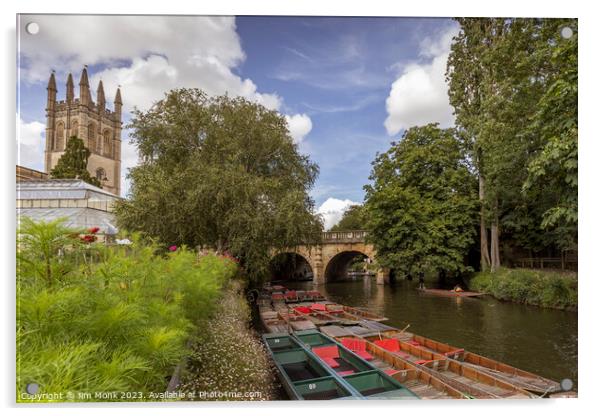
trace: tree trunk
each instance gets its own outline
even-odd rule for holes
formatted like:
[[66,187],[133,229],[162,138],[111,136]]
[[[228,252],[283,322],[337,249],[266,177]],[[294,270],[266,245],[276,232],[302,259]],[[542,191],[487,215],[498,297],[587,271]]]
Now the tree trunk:
[[487,231],[485,215],[484,199],[485,195],[485,181],[483,176],[479,173],[479,190],[480,212],[480,242],[481,264],[481,270],[486,270],[490,268],[491,264],[489,253],[488,235]]
[[499,242],[498,227],[499,223],[497,209],[497,198],[496,200],[494,210],[494,218],[491,225],[491,251],[490,255],[491,265],[491,272],[495,272],[500,266]]

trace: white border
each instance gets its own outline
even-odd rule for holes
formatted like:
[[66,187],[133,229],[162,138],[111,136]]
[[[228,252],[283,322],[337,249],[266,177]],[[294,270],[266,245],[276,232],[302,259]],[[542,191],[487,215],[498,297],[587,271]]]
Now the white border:
[[599,118],[600,80],[601,18],[590,2],[561,1],[529,2],[522,0],[508,0],[493,3],[466,0],[446,1],[386,1],[382,0],[331,2],[323,0],[308,0],[296,2],[277,0],[234,1],[224,0],[208,3],[174,0],[159,3],[112,0],[81,2],[30,0],[26,2],[1,2],[2,42],[2,95],[5,105],[1,115],[2,137],[1,141],[3,200],[1,263],[5,266],[2,278],[2,341],[0,345],[4,362],[1,380],[2,404],[10,414],[32,414],[35,410],[56,415],[107,414],[103,405],[35,408],[31,406],[14,407],[14,265],[15,197],[14,193],[16,72],[15,67],[15,13],[94,13],[117,14],[231,14],[386,16],[509,16],[532,17],[579,17],[579,52],[580,192],[580,219],[579,362],[579,400],[520,401],[453,403],[448,401],[392,404],[366,402],[314,404],[286,403],[256,404],[156,405],[111,407],[110,412],[114,415],[140,413],[155,415],[170,413],[189,414],[241,413],[263,415],[285,412],[289,415],[344,413],[364,414],[377,404],[377,412],[402,412],[426,414],[440,413],[470,415],[487,413],[493,415],[526,411],[540,413],[565,415],[589,410],[595,406],[599,388],[600,352],[600,308],[596,307],[601,289],[602,270],[595,260],[599,257],[600,231],[600,159],[601,153]]

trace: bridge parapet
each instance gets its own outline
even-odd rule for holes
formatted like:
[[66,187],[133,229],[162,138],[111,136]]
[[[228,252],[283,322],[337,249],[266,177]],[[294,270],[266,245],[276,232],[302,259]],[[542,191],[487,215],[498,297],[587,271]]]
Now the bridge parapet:
[[350,231],[337,231],[323,232],[322,237],[322,243],[352,243],[365,242],[366,237],[368,232],[364,230],[352,230]]

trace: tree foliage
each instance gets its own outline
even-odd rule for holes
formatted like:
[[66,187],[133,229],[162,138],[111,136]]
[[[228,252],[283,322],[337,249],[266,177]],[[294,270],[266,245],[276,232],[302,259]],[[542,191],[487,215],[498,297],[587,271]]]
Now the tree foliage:
[[[39,393],[82,392],[163,392],[176,365],[187,355],[187,345],[197,325],[204,324],[212,317],[224,286],[238,272],[236,263],[226,258],[208,255],[199,260],[196,253],[181,247],[165,255],[156,245],[146,244],[133,237],[134,243],[127,247],[112,247],[99,243],[74,245],[72,241],[79,231],[65,227],[63,221],[28,224],[19,229],[19,259],[17,270],[17,400],[21,402],[39,401],[22,396],[27,384],[35,382],[41,387]],[[45,270],[47,261],[52,265],[61,265],[60,279],[53,273],[53,284],[49,285]],[[114,400],[152,400],[148,397],[118,397]],[[102,401],[93,395],[88,398],[75,396],[75,400]],[[74,400],[64,396],[62,400]]]
[[467,270],[464,259],[474,240],[477,208],[477,186],[475,177],[469,170],[462,144],[451,129],[440,129],[435,123],[425,126],[412,128],[406,131],[402,139],[374,161],[370,178],[374,183],[366,187],[366,209],[369,214],[368,221],[370,237],[378,252],[378,262],[382,266],[408,273]]
[[58,179],[69,179],[78,178],[97,187],[102,187],[100,181],[95,177],[91,176],[87,169],[88,161],[91,153],[82,140],[75,136],[69,138],[64,154],[60,158],[55,166],[50,173],[50,177]]
[[339,231],[358,230],[362,230],[366,228],[367,224],[367,215],[363,205],[352,205],[346,209],[340,221],[331,228],[331,231]]
[[239,259],[251,278],[256,279],[266,273],[271,250],[316,241],[320,238],[321,222],[313,213],[314,201],[307,195],[318,174],[318,167],[305,156],[300,154],[289,133],[284,116],[241,98],[209,97],[199,89],[179,89],[170,92],[147,111],[135,111],[129,127],[133,131],[131,135],[143,162],[129,172],[131,186],[129,198],[118,205],[116,211],[119,223],[127,229],[143,231],[157,238],[166,245],[177,244],[209,247],[223,252],[227,251]]
[[577,35],[567,40],[561,37],[561,28],[568,26],[576,32],[576,21],[571,19],[515,19],[467,18],[458,20],[461,31],[452,44],[447,73],[450,102],[455,111],[456,122],[470,152],[475,170],[484,182],[483,214],[492,225],[499,224],[502,236],[513,245],[538,252],[550,247],[563,248],[576,239],[577,180]]
[[575,248],[577,243],[578,197],[578,97],[577,47],[578,43],[576,28],[570,21],[557,24],[549,23],[548,32],[557,33],[560,27],[570,26],[575,33],[568,40],[555,36],[553,42],[541,42],[540,52],[542,60],[548,62],[551,68],[547,76],[545,93],[541,97],[530,127],[533,133],[540,136],[545,144],[528,165],[528,176],[523,186],[523,191],[527,194],[543,199],[545,195],[552,195],[542,214],[542,227],[551,232],[561,248]]

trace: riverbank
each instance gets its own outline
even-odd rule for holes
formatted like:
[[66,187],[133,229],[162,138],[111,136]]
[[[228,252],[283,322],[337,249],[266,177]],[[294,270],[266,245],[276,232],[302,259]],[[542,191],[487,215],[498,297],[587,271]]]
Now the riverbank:
[[177,390],[195,400],[237,400],[252,401],[277,399],[277,385],[268,356],[263,343],[251,327],[251,311],[243,295],[242,282],[232,281],[228,286],[212,320],[205,322],[199,329],[192,346],[192,352],[187,361],[187,367],[182,377],[182,383]]
[[497,272],[478,272],[468,282],[469,290],[487,293],[500,300],[563,310],[576,310],[578,298],[577,287],[578,287],[577,272],[561,272],[545,270],[517,269],[500,268]]

